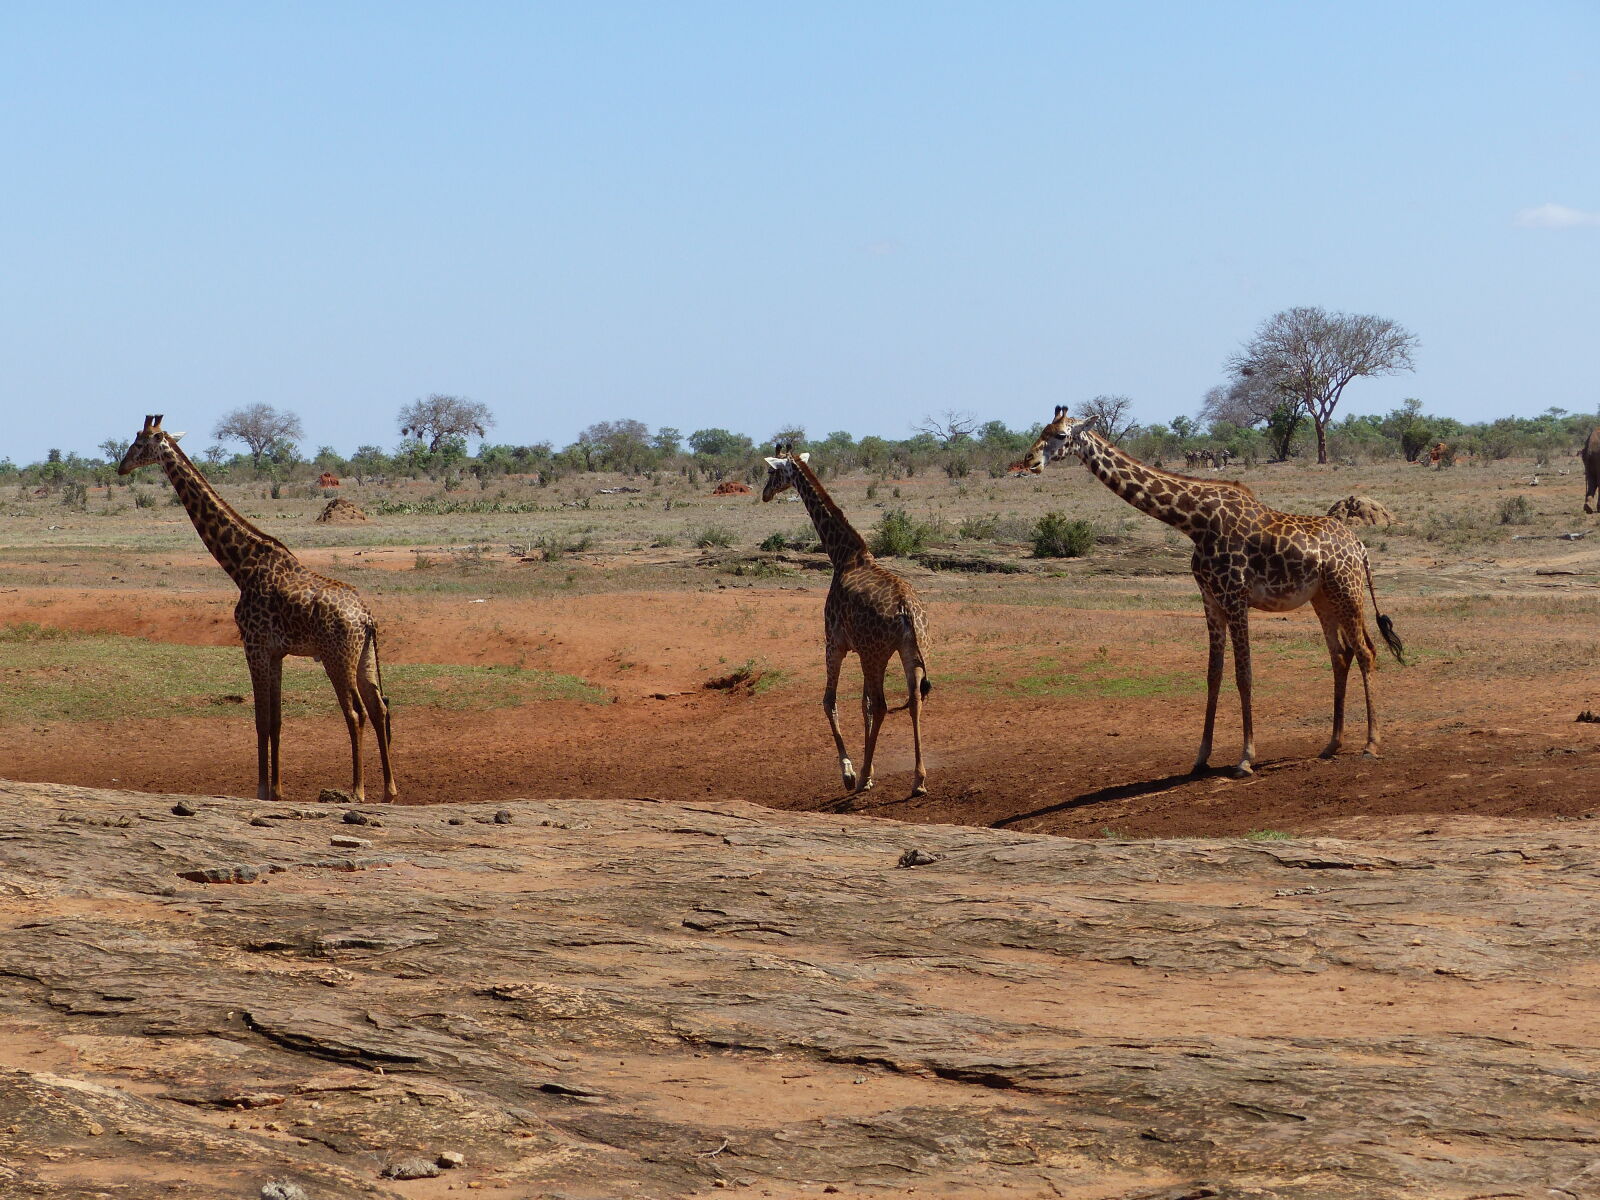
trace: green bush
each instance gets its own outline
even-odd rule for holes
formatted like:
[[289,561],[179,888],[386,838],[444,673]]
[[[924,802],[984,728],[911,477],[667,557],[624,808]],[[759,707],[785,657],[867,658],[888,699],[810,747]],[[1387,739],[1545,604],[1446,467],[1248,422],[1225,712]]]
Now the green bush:
[[736,538],[734,532],[724,527],[716,526],[708,526],[692,534],[693,544],[699,549],[722,548],[728,548],[734,546]]
[[880,556],[907,556],[923,551],[933,531],[930,526],[916,521],[903,509],[890,509],[884,513],[870,540],[870,548],[873,554]]
[[776,531],[768,536],[759,543],[759,548],[764,551],[783,551],[788,549],[788,540],[785,535]]
[[1086,521],[1070,519],[1060,512],[1049,512],[1040,518],[1034,526],[1032,537],[1035,557],[1043,558],[1080,557],[1090,553],[1095,543],[1094,527]]

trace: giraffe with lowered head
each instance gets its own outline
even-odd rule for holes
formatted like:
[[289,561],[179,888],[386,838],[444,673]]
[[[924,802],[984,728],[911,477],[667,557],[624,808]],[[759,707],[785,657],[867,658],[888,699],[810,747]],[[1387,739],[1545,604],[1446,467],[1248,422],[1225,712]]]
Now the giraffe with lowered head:
[[1208,696],[1203,734],[1193,772],[1209,766],[1226,639],[1232,638],[1236,681],[1241,703],[1244,747],[1235,775],[1249,775],[1255,758],[1248,617],[1251,608],[1284,613],[1310,602],[1322,626],[1334,674],[1333,729],[1322,756],[1333,757],[1342,745],[1346,685],[1352,659],[1361,671],[1367,714],[1366,756],[1377,757],[1380,735],[1370,675],[1376,666],[1376,649],[1364,622],[1362,589],[1372,596],[1378,628],[1390,650],[1403,663],[1403,646],[1389,618],[1379,612],[1365,546],[1347,526],[1335,518],[1284,513],[1265,507],[1243,483],[1189,478],[1157,469],[1136,460],[1057,406],[1053,418],[1029,452],[1030,471],[1040,473],[1045,462],[1074,452],[1100,481],[1131,505],[1187,534],[1194,543],[1191,567],[1201,593],[1208,630]]
[[258,799],[282,800],[279,765],[282,666],[285,655],[311,656],[323,662],[348,726],[352,755],[352,799],[364,800],[362,737],[367,720],[373,724],[382,767],[384,800],[393,800],[398,795],[390,762],[390,707],[381,687],[376,622],[355,589],[342,582],[310,571],[281,543],[255,527],[224,500],[177,445],[182,433],[168,433],[159,415],[149,417],[118,466],[122,476],[148,465],[161,465],[202,540],[241,591],[235,614],[252,680],[258,752]]
[[[926,793],[926,772],[923,760],[920,725],[921,705],[931,688],[923,653],[927,637],[924,608],[909,583],[879,564],[808,464],[809,454],[795,454],[791,445],[779,445],[766,461],[769,469],[761,500],[766,503],[792,486],[806,507],[834,570],[824,609],[826,679],[823,705],[834,738],[845,789],[857,795],[874,787],[873,760],[884,715],[904,707],[910,712],[915,759],[912,798]],[[859,777],[848,755],[838,722],[837,689],[842,662],[851,650],[859,654],[864,678],[862,706],[865,729],[865,747]],[[906,704],[890,710],[885,697],[884,680],[890,658],[899,653],[909,695]]]

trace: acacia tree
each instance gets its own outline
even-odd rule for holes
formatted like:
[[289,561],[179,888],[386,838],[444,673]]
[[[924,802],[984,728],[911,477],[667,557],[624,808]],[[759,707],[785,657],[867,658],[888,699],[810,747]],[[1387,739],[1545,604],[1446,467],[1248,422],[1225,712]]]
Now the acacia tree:
[[1262,324],[1250,341],[1227,361],[1236,378],[1257,380],[1265,391],[1275,392],[1283,403],[1291,403],[1312,420],[1316,433],[1319,463],[1327,463],[1326,430],[1345,388],[1355,379],[1413,370],[1412,353],[1419,340],[1396,321],[1369,314],[1330,313],[1319,307],[1296,307],[1279,312]]
[[437,452],[449,438],[485,437],[489,428],[494,425],[494,417],[486,404],[462,397],[433,393],[402,408],[397,416],[401,435],[427,441],[429,453]]
[[1275,460],[1282,461],[1289,457],[1293,443],[1306,419],[1306,414],[1298,399],[1286,394],[1275,377],[1249,366],[1238,368],[1231,383],[1210,388],[1202,401],[1201,416],[1213,426],[1229,425],[1244,429],[1259,425],[1264,426]]
[[1125,395],[1114,395],[1102,394],[1094,397],[1080,406],[1083,422],[1113,445],[1118,444],[1136,428],[1136,422],[1131,418],[1132,399]]
[[914,431],[934,437],[945,448],[969,439],[980,426],[978,418],[971,411],[948,409],[939,414],[926,416],[913,427]]
[[259,470],[267,454],[275,449],[291,451],[293,442],[305,436],[299,416],[291,412],[278,410],[264,403],[255,403],[229,412],[219,421],[213,431],[213,437],[222,440],[236,440],[244,442],[252,455],[253,465]]

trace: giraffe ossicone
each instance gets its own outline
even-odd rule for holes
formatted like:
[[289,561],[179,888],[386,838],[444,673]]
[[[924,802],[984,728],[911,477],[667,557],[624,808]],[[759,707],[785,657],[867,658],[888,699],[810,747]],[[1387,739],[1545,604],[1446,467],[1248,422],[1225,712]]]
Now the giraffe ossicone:
[[[809,453],[794,453],[791,445],[780,444],[766,460],[769,470],[761,498],[764,503],[792,487],[806,507],[834,570],[824,608],[826,679],[823,704],[835,745],[845,791],[857,795],[874,787],[873,762],[882,722],[887,712],[909,709],[913,733],[914,769],[913,797],[926,794],[926,776],[921,743],[921,704],[931,689],[924,654],[927,645],[926,614],[919,599],[907,581],[880,565],[808,464]],[[860,658],[864,678],[862,701],[865,741],[859,773],[849,756],[837,720],[837,687],[843,660],[853,650]],[[890,658],[899,654],[909,692],[906,704],[890,710],[884,695],[884,679]]]
[[258,754],[258,799],[282,800],[279,764],[282,663],[287,655],[314,657],[323,663],[348,726],[352,755],[352,799],[364,800],[362,734],[368,720],[372,723],[381,761],[384,799],[393,800],[398,795],[390,760],[391,708],[382,688],[375,620],[355,589],[340,581],[308,570],[282,543],[261,531],[232,508],[177,445],[178,435],[162,429],[162,415],[146,416],[144,425],[117,467],[122,476],[151,464],[162,467],[206,547],[241,590],[235,613],[252,679]]
[[1208,634],[1207,706],[1201,743],[1193,769],[1197,774],[1209,764],[1227,639],[1233,643],[1236,684],[1240,695],[1244,747],[1235,775],[1250,775],[1255,757],[1248,616],[1250,608],[1282,613],[1311,603],[1323,630],[1334,674],[1333,732],[1322,756],[1333,757],[1342,746],[1346,685],[1352,660],[1360,667],[1367,713],[1366,755],[1378,755],[1380,731],[1370,675],[1377,665],[1376,648],[1365,626],[1361,585],[1371,595],[1380,635],[1402,665],[1403,647],[1390,619],[1379,611],[1365,545],[1343,522],[1331,517],[1284,513],[1267,507],[1241,482],[1190,478],[1146,465],[1112,444],[1059,406],[1024,460],[1030,473],[1040,473],[1044,464],[1074,453],[1104,485],[1135,507],[1188,535],[1194,544],[1191,567],[1203,600]]

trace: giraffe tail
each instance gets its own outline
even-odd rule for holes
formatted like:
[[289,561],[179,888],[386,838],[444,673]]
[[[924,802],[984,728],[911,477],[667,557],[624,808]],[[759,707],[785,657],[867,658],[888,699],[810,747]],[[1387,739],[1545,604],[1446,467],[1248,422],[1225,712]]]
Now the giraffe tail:
[[[903,658],[911,664],[913,676],[917,681],[916,688],[919,698],[926,699],[932,688],[922,650],[916,619],[909,612],[901,611],[900,618],[904,627],[904,633],[901,652]],[[887,710],[894,713],[910,708],[911,699],[908,694],[907,702]]]
[[382,683],[381,659],[379,654],[378,639],[376,624],[368,626],[367,639],[371,646],[379,696],[384,706],[384,735],[385,741],[392,744],[392,705]]
[[1406,665],[1404,657],[1404,644],[1394,629],[1392,620],[1379,610],[1369,561],[1363,551],[1363,564],[1373,605],[1378,629],[1387,646],[1401,665]]

